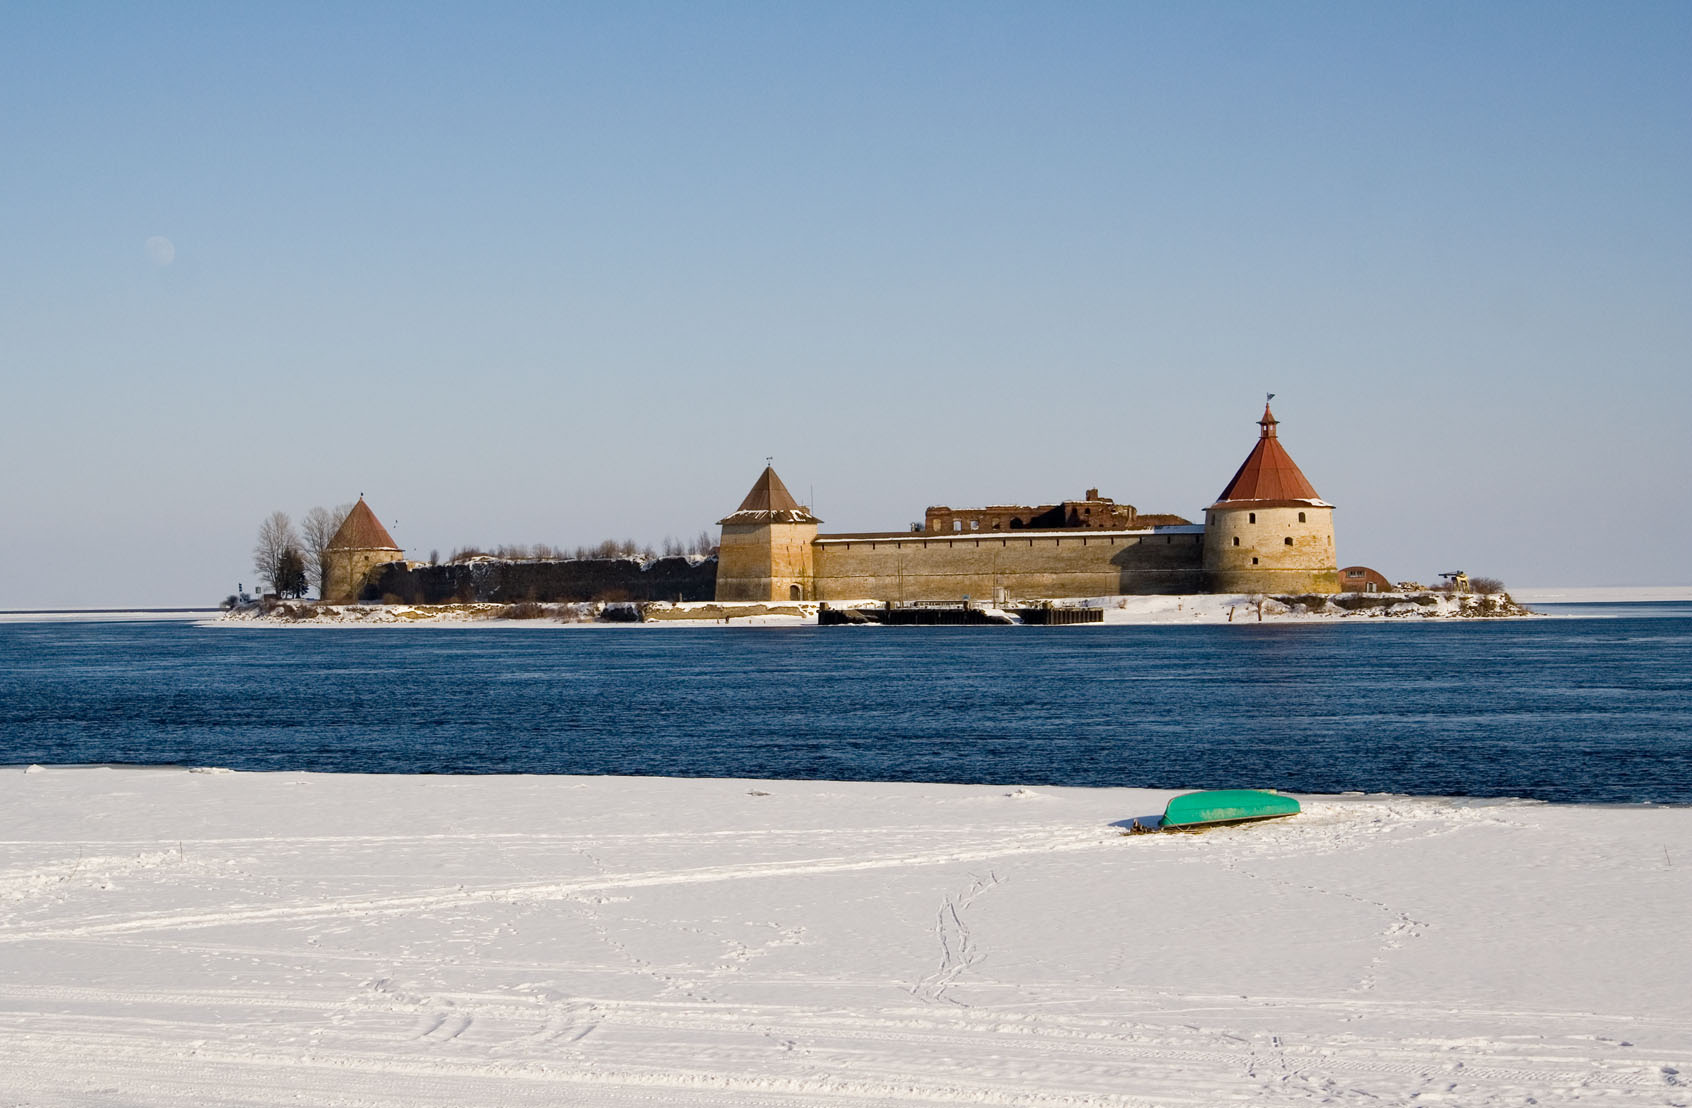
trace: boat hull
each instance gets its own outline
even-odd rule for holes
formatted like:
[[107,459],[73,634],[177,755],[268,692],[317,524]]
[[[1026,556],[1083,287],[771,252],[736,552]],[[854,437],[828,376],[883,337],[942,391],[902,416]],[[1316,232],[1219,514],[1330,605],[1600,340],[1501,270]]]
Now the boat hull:
[[1301,811],[1298,801],[1290,797],[1263,790],[1212,790],[1180,795],[1169,801],[1159,827],[1164,830],[1184,830],[1251,822],[1294,815]]

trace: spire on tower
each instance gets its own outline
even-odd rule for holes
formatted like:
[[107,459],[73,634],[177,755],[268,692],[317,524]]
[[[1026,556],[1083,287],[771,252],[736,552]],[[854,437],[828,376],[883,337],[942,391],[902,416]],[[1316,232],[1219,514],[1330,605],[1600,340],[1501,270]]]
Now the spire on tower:
[[819,522],[812,513],[793,498],[771,465],[767,465],[735,513],[721,522]]
[[1319,501],[1319,496],[1279,442],[1276,427],[1278,423],[1267,400],[1259,423],[1261,430],[1260,439],[1218,499],[1218,503],[1253,500],[1262,501],[1304,500]]

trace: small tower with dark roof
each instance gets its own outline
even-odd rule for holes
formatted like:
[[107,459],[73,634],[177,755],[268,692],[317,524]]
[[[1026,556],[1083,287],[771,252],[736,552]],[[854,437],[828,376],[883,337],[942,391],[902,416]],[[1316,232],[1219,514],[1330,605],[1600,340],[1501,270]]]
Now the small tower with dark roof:
[[331,603],[354,603],[359,600],[372,571],[380,565],[404,560],[404,553],[361,496],[323,551],[325,568],[322,600]]
[[715,598],[727,601],[789,601],[814,599],[813,544],[820,520],[793,498],[772,467],[767,465],[737,510],[720,521],[721,529]]
[[1279,442],[1276,420],[1266,402],[1258,442],[1215,503],[1207,510],[1203,562],[1213,593],[1339,593],[1340,588],[1332,525],[1333,505],[1322,500]]

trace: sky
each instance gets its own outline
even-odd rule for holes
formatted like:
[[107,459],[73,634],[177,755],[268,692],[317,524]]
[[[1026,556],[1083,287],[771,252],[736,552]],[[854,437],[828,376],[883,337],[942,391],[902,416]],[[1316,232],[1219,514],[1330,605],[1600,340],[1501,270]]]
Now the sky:
[[903,529],[931,504],[1051,503],[1095,487],[1121,502],[1199,520],[1254,444],[1264,394],[1274,392],[1282,442],[1335,512],[1338,558],[1403,580],[1462,569],[1520,586],[1692,584],[1692,203],[1692,6],[1684,3],[632,3],[598,4],[7,4],[0,54],[0,609],[213,604],[253,577],[251,549],[263,518],[365,498],[413,558],[462,546],[691,538],[737,506],[767,458],[832,531]]

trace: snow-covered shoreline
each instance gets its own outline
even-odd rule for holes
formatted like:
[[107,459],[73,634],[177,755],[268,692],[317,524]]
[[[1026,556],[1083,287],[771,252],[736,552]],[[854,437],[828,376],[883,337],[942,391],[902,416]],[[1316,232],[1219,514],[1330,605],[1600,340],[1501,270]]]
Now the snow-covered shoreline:
[[1312,797],[1293,819],[1196,835],[1123,836],[1124,823],[1161,811],[1167,790],[634,778],[375,776],[82,767],[0,771],[0,1100],[29,1106],[633,1104],[732,1105],[1205,1105],[1225,1103],[1687,1104],[1685,1060],[1692,1056],[1691,917],[1692,809],[1628,809],[1384,796]]
[[[358,605],[282,604],[268,613],[255,608],[231,612],[207,623],[228,626],[332,627],[337,626],[523,626],[535,628],[593,627],[816,626],[820,604],[813,602],[729,603],[711,602],[669,602],[637,605],[559,604],[529,605],[522,619],[504,616],[514,606],[490,603],[451,605]],[[1254,595],[1202,594],[1059,599],[1050,603],[1063,607],[1100,608],[1104,625],[1346,621],[1417,619],[1520,618],[1534,615],[1508,598],[1435,594],[1349,594],[1328,597],[1277,598]],[[836,607],[880,607],[879,602],[865,600],[832,605]],[[609,606],[625,617],[607,622],[601,612]],[[1013,613],[1006,622],[1019,622]]]
[[[1512,589],[1515,602],[1533,608],[1539,605],[1617,605],[1692,602],[1692,586],[1565,586]],[[208,623],[224,625],[259,624],[252,613],[242,612],[230,617],[211,608],[195,609],[137,609],[23,610],[0,612],[0,623],[79,622],[134,622],[147,621]],[[427,605],[386,611],[379,605],[350,605],[334,617],[323,619],[323,626],[338,623],[384,625],[508,625],[555,626],[566,621],[555,619],[531,620],[501,620],[490,614],[502,605],[483,605],[484,611],[448,612],[453,606],[438,606],[442,611],[431,613]],[[757,617],[735,616],[730,621],[733,625],[764,624],[792,625],[814,619],[814,604],[799,619],[778,612],[796,605],[778,601],[768,606],[779,613]],[[1107,623],[1186,622],[1183,618],[1155,618],[1156,611],[1141,611],[1132,603],[1107,616]],[[1216,606],[1199,603],[1197,621],[1215,617]],[[1154,608],[1167,597],[1126,598]],[[264,620],[264,625],[311,625],[303,620]],[[1256,598],[1239,596],[1229,604],[1237,610],[1250,604]],[[1354,618],[1340,615],[1314,616],[1304,612],[1298,619]],[[670,605],[679,612],[691,607],[710,607],[710,601],[692,605]],[[671,621],[691,625],[710,625],[712,619],[693,621]],[[1210,600],[1206,597],[1181,597],[1178,602]],[[596,625],[592,618],[572,622],[572,625]],[[1264,620],[1279,619],[1283,613],[1270,611]],[[1113,604],[1120,598],[1105,598]],[[1557,612],[1565,617],[1575,613]],[[420,618],[431,614],[439,618]]]

